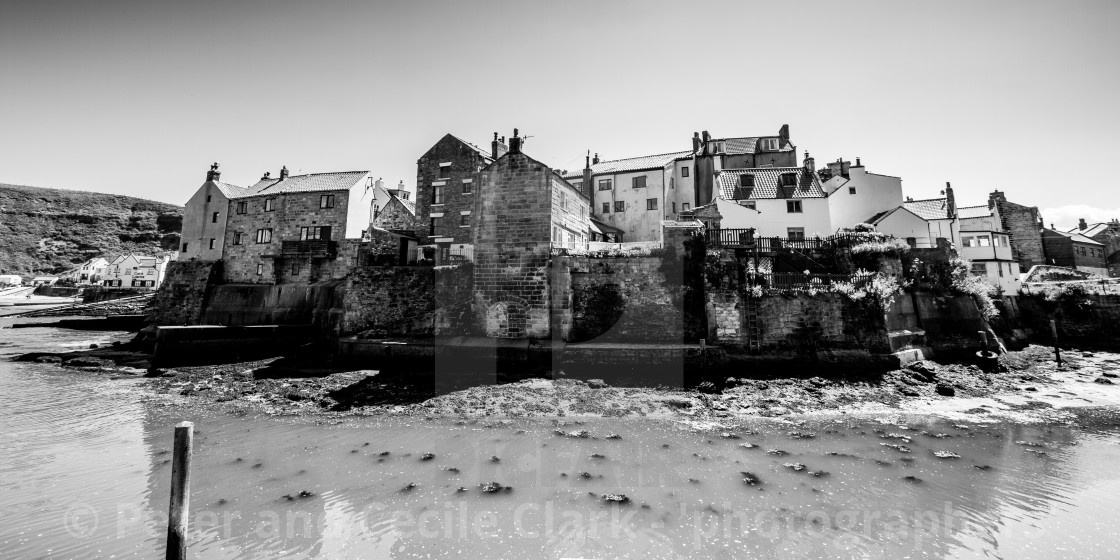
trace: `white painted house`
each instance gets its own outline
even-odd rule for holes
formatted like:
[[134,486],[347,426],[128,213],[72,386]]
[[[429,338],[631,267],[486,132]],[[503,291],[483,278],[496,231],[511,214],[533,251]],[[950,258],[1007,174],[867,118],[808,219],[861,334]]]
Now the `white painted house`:
[[170,258],[165,256],[155,257],[141,255],[128,254],[119,256],[109,263],[102,285],[108,287],[141,288],[156,290],[162,282]]
[[216,261],[222,259],[230,199],[246,193],[247,189],[220,181],[219,163],[214,162],[208,172],[206,180],[185,205],[180,250],[183,259],[190,260]]
[[1002,295],[1017,296],[1021,288],[1021,273],[1018,261],[1013,258],[1009,234],[1002,229],[999,219],[988,206],[959,207],[958,214],[960,225],[960,244],[958,251],[961,257],[972,262],[972,274],[983,277],[999,289]]
[[804,167],[771,167],[767,168],[722,170],[717,173],[715,179],[717,198],[715,202],[697,209],[695,218],[710,222],[713,209],[718,211],[721,229],[737,229],[754,228],[756,236],[786,238],[825,237],[834,232],[830,216],[828,200],[816,173]]
[[[902,206],[904,201],[900,177],[869,173],[857,158],[857,164],[853,166],[844,165],[842,174],[833,175],[823,182],[822,186],[827,195],[831,224],[834,229],[850,227],[860,223],[867,223],[874,217]],[[811,161],[806,152],[806,161]]]

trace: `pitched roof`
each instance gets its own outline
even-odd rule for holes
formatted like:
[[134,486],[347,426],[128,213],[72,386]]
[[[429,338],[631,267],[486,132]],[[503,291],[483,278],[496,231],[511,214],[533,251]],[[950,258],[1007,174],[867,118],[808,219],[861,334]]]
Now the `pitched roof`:
[[981,206],[958,207],[958,218],[962,219],[971,218],[989,217],[992,215],[991,210],[987,205],[979,205]]
[[277,179],[263,179],[240,194],[230,198],[237,198],[285,193],[331,191],[348,190],[361,181],[370,172],[366,171],[353,171],[349,172],[342,172],[322,173],[290,176],[283,180]]
[[[724,142],[724,153],[731,155],[742,154],[751,154],[758,153],[758,141],[762,138],[773,138],[764,136],[765,137],[740,137],[717,139],[712,140]],[[791,142],[786,141],[779,147],[779,152],[786,152],[794,150]]]
[[1064,232],[1056,231],[1054,232],[1067,237],[1076,242],[1094,245],[1102,246],[1104,245],[1079,233],[1073,232]]
[[232,198],[236,196],[244,195],[247,191],[246,188],[231,184],[218,181],[213,181],[215,185],[223,195],[228,198]]
[[416,214],[415,204],[413,201],[404,199],[394,195],[390,193],[390,203],[394,200],[398,202],[410,213],[414,215]]
[[[662,168],[679,158],[691,155],[691,151],[683,151],[669,153],[606,161],[591,165],[592,175],[597,175],[629,172]],[[582,177],[582,170],[577,170],[562,176],[566,179],[577,179]]]
[[920,217],[926,220],[948,219],[947,198],[935,198],[937,199],[913,200],[908,200],[903,203],[903,207]]
[[1110,226],[1114,226],[1114,223],[1104,222],[1100,222],[1089,226],[1086,230],[1081,230],[1076,228],[1069,230],[1069,233],[1078,233],[1084,236],[1092,238],[1093,237],[1109,230]]
[[[733,169],[720,171],[716,177],[720,197],[727,200],[746,199],[806,198],[824,198],[826,195],[823,190],[818,176],[802,167],[771,167],[769,168]],[[748,191],[745,196],[735,196],[743,194],[740,188],[742,175],[754,175],[754,188],[746,187]],[[790,173],[796,174],[795,184],[791,186],[781,186],[781,175]]]
[[449,133],[448,135],[475,151],[488,163],[493,161],[492,155],[491,151],[483,149],[477,145],[462,139]]

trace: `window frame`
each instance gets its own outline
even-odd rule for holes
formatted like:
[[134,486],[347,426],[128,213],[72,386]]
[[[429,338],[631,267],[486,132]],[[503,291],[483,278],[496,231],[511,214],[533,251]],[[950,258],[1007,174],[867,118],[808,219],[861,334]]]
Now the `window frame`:
[[460,220],[459,227],[468,227],[471,225],[470,220],[471,214],[460,214]]
[[761,151],[772,152],[778,151],[780,148],[780,143],[778,138],[771,137],[771,138],[760,138],[761,146]]
[[258,228],[256,235],[256,244],[267,244],[271,243],[272,239],[272,235],[273,231],[272,228]]
[[792,240],[805,240],[805,227],[787,227],[787,239]]
[[215,250],[216,248],[216,238],[210,238],[209,241],[209,250]]
[[214,224],[218,223],[218,219],[220,215],[220,212],[214,211],[216,212],[212,212],[212,219],[211,223]]
[[320,209],[329,209],[335,207],[335,194],[322,194],[320,197]]
[[437,236],[436,231],[442,227],[442,216],[430,216],[429,221],[429,236]]
[[437,179],[442,180],[451,178],[451,172],[453,164],[444,165],[440,164],[437,175]]
[[611,213],[611,203],[609,202],[603,202],[603,209],[602,214],[607,214]]
[[266,212],[271,212],[275,211],[275,203],[277,199],[274,197],[270,197],[265,199],[264,210]]
[[681,178],[689,177],[689,166],[685,166],[681,168],[682,173],[681,174]]
[[263,275],[263,271],[264,267],[263,263],[257,263],[257,266],[256,273],[258,276]]
[[632,181],[631,188],[633,189],[646,188],[647,184],[647,177],[644,175],[639,176],[631,177]]
[[613,183],[612,179],[603,179],[598,181],[598,191],[608,191],[613,189]]
[[614,213],[625,212],[625,201],[614,201]]
[[787,213],[803,213],[803,205],[801,200],[787,200]]
[[444,190],[445,185],[433,185],[432,189],[431,200],[431,205],[438,205],[446,203],[446,198]]
[[658,198],[646,198],[647,206],[647,211],[651,211],[658,210]]
[[247,201],[240,201],[236,203],[235,211],[237,215],[243,215],[247,213]]
[[468,195],[473,194],[473,182],[462,182],[461,185],[461,194]]

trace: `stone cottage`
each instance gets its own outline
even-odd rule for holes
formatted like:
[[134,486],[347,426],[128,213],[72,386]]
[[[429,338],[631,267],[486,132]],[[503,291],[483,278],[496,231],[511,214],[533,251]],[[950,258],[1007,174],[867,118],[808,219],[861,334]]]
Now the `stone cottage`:
[[368,171],[321,173],[290,176],[285,166],[276,180],[266,174],[259,182],[231,199],[225,235],[224,258],[224,280],[228,283],[261,283],[268,284],[317,282],[342,277],[357,263],[357,249],[369,224],[372,182]]
[[1047,264],[1074,268],[1081,271],[1108,277],[1108,272],[1105,256],[1105,245],[1078,233],[1059,232],[1052,227],[1043,229],[1041,235]]
[[180,255],[181,260],[193,260],[216,261],[222,259],[225,243],[225,235],[229,210],[229,202],[232,198],[246,194],[248,189],[220,181],[219,162],[214,162],[207,173],[205,181],[185,205],[181,238]]
[[1093,240],[1104,245],[1104,251],[1107,268],[1111,277],[1120,277],[1120,220],[1114,219],[1109,222],[1101,222],[1090,225],[1084,219],[1080,219],[1078,228],[1066,233],[1076,233]]

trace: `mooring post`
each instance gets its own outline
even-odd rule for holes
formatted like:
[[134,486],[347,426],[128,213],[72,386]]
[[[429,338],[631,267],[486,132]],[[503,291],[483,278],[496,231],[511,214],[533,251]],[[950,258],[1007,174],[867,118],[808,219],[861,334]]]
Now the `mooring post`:
[[1058,333],[1055,320],[1051,319],[1050,321],[1050,325],[1057,365],[1060,367],[1062,365],[1062,361],[1061,356],[1058,338]]
[[192,457],[193,423],[184,421],[176,425],[174,432],[174,444],[168,530],[166,552],[166,560],[185,560],[187,540],[189,507],[190,471]]
[[981,351],[988,351],[988,339],[986,331],[978,331],[979,336],[981,345]]

